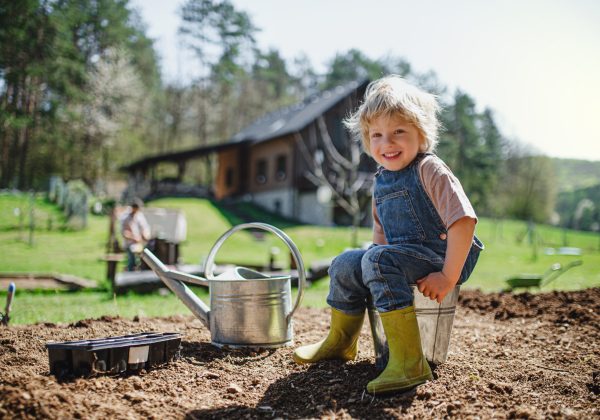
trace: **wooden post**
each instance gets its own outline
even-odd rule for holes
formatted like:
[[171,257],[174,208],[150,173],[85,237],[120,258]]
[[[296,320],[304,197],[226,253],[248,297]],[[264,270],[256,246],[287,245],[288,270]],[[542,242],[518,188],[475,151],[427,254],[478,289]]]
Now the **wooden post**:
[[115,286],[115,281],[118,263],[123,260],[123,254],[113,253],[107,253],[103,259],[106,261],[107,265],[106,278],[111,282],[111,288],[114,293],[116,289]]
[[33,191],[30,195],[30,199],[29,218],[29,246],[33,246],[34,240],[34,230],[35,226],[34,215],[34,194]]

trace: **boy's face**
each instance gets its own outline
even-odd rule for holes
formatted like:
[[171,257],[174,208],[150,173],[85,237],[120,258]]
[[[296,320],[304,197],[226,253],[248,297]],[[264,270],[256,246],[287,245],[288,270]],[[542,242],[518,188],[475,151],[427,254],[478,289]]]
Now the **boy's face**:
[[419,152],[422,140],[421,135],[417,128],[411,123],[401,117],[395,116],[387,116],[383,115],[374,119],[369,126],[370,152],[375,161],[388,170],[393,171],[397,171],[405,168],[414,160]]

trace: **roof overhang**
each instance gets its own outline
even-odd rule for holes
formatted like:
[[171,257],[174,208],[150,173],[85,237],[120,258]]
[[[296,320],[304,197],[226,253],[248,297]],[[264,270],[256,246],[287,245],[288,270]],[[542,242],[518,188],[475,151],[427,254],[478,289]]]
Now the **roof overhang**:
[[251,142],[248,139],[234,143],[227,143],[203,146],[165,154],[154,155],[145,157],[139,160],[119,168],[121,171],[128,172],[133,172],[137,170],[144,169],[162,162],[171,162],[175,163],[190,159],[204,156],[227,149],[238,147],[243,144]]

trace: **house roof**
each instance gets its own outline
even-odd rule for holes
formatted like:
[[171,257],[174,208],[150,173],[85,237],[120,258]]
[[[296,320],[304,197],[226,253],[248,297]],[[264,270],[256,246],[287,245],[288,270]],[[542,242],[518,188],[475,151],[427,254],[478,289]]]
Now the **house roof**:
[[120,170],[128,172],[135,170],[139,168],[144,168],[162,162],[176,162],[194,157],[203,156],[208,154],[214,152],[232,147],[232,145],[228,143],[218,144],[197,147],[189,149],[144,157],[127,165],[122,166]]
[[353,92],[363,86],[367,85],[369,81],[365,79],[360,81],[354,81],[310,96],[301,102],[269,113],[259,118],[236,134],[226,142],[215,145],[203,146],[176,152],[172,152],[158,155],[148,156],[120,168],[129,172],[136,169],[146,167],[160,162],[173,161],[204,155],[244,143],[257,143],[300,131]]
[[230,139],[228,143],[234,143],[246,141],[250,141],[256,143],[283,136],[291,133],[298,132],[314,121],[320,116],[360,87],[367,84],[368,80],[355,81],[309,96],[303,101],[294,105],[274,111],[256,120],[251,124],[239,132]]

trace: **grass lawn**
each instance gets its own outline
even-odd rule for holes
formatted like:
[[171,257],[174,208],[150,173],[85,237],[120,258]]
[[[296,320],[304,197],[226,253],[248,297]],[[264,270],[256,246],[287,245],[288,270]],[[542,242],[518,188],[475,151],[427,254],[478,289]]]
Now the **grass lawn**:
[[[85,230],[75,230],[63,229],[64,217],[62,213],[56,206],[46,203],[42,197],[35,197],[33,212],[35,222],[32,236],[29,229],[30,199],[27,195],[0,194],[0,272],[64,273],[95,280],[103,284],[106,268],[100,258],[104,253],[108,230],[108,217],[89,215],[88,226]],[[22,229],[19,228],[19,217],[16,210],[25,215]],[[32,244],[28,241],[32,237]]]
[[[108,218],[104,216],[89,216],[88,229],[81,231],[59,230],[63,217],[55,207],[46,203],[40,197],[35,200],[35,228],[33,236],[33,245],[29,245],[28,216],[23,219],[23,230],[18,230],[19,218],[13,210],[18,207],[29,213],[29,197],[0,194],[0,272],[54,272],[71,274],[95,280],[100,285],[100,290],[75,293],[18,293],[13,306],[12,323],[50,322],[72,322],[80,319],[104,315],[135,316],[156,316],[190,312],[172,295],[131,295],[115,297],[108,291],[108,283],[105,278],[105,264],[101,261],[108,235]],[[501,290],[507,277],[520,273],[542,273],[554,263],[565,264],[579,258],[584,264],[565,273],[541,290],[571,290],[600,286],[600,236],[596,234],[564,230],[548,226],[536,226],[535,245],[530,244],[526,224],[518,221],[497,221],[482,218],[477,228],[477,234],[486,246],[475,271],[465,287],[493,291]],[[177,208],[184,211],[188,223],[187,240],[180,247],[181,256],[186,263],[199,263],[205,258],[216,239],[238,221],[230,214],[215,207],[207,200],[180,198],[155,200],[148,206]],[[314,261],[337,255],[350,245],[351,229],[343,227],[325,227],[284,223],[280,225],[298,246],[307,265]],[[278,263],[287,264],[289,258],[286,246],[273,235],[267,235],[259,242],[249,233],[242,231],[227,239],[216,260],[237,262],[241,264],[265,264],[268,260],[269,250],[274,247],[279,248]],[[325,306],[325,298],[328,288],[328,279],[323,279],[307,290],[303,306]],[[546,255],[545,248],[557,248],[563,246],[577,247],[583,250],[581,257]],[[369,241],[370,229],[359,229],[359,241]]]

